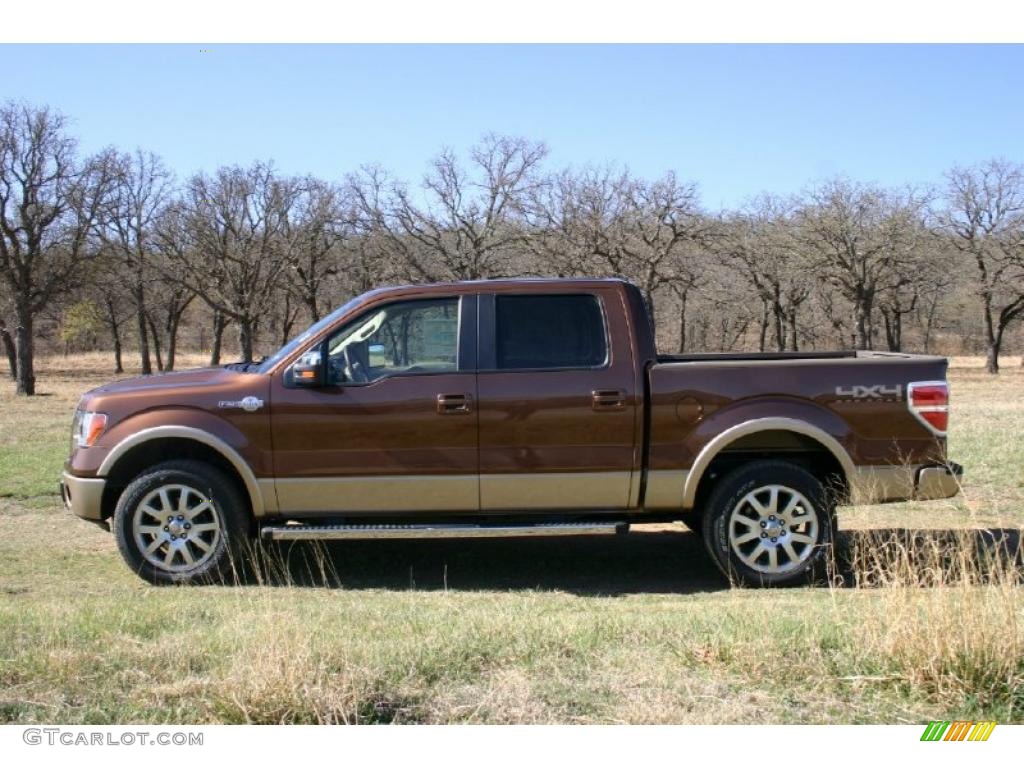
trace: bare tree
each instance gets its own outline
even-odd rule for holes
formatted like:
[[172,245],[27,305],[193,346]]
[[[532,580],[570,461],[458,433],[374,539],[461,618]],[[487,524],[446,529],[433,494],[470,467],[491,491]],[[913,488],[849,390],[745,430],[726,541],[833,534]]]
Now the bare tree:
[[284,310],[283,337],[287,339],[298,307],[291,309],[291,297],[298,299],[299,305],[304,305],[313,322],[321,319],[323,291],[330,279],[337,276],[343,264],[343,251],[345,243],[354,237],[357,215],[352,203],[345,199],[343,190],[336,186],[315,178],[308,177],[302,181],[302,188],[291,214],[285,222],[284,236],[289,246],[288,271],[288,291],[284,299],[288,305]]
[[0,109],[0,278],[6,282],[13,301],[17,323],[17,368],[16,387],[18,394],[31,395],[35,393],[34,358],[34,322],[38,313],[81,282],[81,263],[94,252],[90,236],[96,222],[100,219],[113,178],[111,158],[106,153],[82,162],[77,159],[75,141],[65,133],[66,118],[54,111],[9,102]]
[[243,360],[251,361],[260,320],[268,313],[282,282],[282,273],[289,264],[289,248],[286,240],[287,222],[301,187],[297,180],[279,177],[270,165],[258,163],[248,168],[235,167],[221,168],[212,176],[198,174],[188,181],[182,201],[171,208],[163,219],[159,232],[163,251],[176,270],[163,270],[164,278],[180,285],[196,294],[213,309],[236,324]]
[[742,212],[725,220],[725,233],[719,242],[717,250],[725,255],[729,264],[745,278],[755,291],[763,307],[760,348],[765,349],[765,337],[769,322],[774,329],[775,345],[778,351],[799,349],[798,317],[801,309],[811,296],[813,278],[793,236],[793,203],[770,195],[764,195],[750,202]]
[[106,224],[101,230],[101,234],[121,268],[122,279],[127,284],[134,306],[142,374],[152,373],[147,312],[149,308],[147,302],[148,290],[155,277],[152,262],[156,258],[155,229],[157,220],[171,200],[174,191],[173,177],[160,158],[153,154],[137,150],[132,154],[117,155],[117,174]]
[[895,279],[895,266],[908,250],[916,246],[917,226],[924,200],[911,192],[901,194],[843,179],[835,179],[807,192],[807,200],[796,211],[799,240],[810,260],[810,267],[837,288],[851,304],[854,312],[855,345],[859,350],[873,347],[873,318],[879,293]]
[[403,256],[416,278],[427,280],[454,279],[477,279],[502,275],[509,256],[525,251],[525,231],[521,222],[524,206],[535,184],[538,167],[547,152],[545,145],[518,138],[489,134],[470,151],[470,168],[465,168],[453,151],[445,150],[435,158],[428,173],[424,176],[420,193],[414,194],[403,184],[387,181],[379,169],[367,168],[351,180],[363,217],[373,221],[377,230],[387,236],[392,248]]
[[941,226],[960,255],[973,263],[975,270],[975,290],[982,309],[986,351],[986,366],[989,373],[999,373],[999,359],[1006,329],[1024,313],[1024,167],[1001,160],[993,160],[983,165],[969,168],[955,168],[948,173],[943,208],[939,214]]

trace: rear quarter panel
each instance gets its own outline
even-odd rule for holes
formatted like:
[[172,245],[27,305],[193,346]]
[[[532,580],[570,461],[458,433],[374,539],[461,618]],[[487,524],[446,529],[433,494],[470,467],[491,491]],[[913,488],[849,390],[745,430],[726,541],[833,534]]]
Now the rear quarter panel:
[[[690,469],[703,447],[729,427],[757,418],[780,417],[804,421],[837,439],[856,465],[887,465],[897,463],[917,463],[944,458],[945,439],[936,437],[913,416],[906,404],[906,384],[911,381],[944,380],[947,375],[945,358],[905,355],[894,356],[864,353],[850,359],[670,362],[654,364],[650,369],[651,425],[649,468],[653,470]],[[851,396],[850,391],[857,386],[872,388],[881,385],[884,396]]]

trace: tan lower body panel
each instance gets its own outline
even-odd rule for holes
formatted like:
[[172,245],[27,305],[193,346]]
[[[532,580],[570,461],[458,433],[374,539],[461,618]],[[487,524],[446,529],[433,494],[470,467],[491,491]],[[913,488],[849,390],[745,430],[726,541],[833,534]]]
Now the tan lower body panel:
[[476,475],[420,475],[422,476],[347,477],[276,479],[277,498],[281,512],[296,513],[330,512],[334,513],[448,511],[476,511],[478,507],[478,479]]
[[647,477],[644,500],[644,508],[650,510],[672,509],[677,510],[681,509],[683,505],[685,483],[688,475],[688,470],[652,470],[647,473]]
[[482,510],[578,509],[628,509],[631,484],[631,471],[616,472],[546,473],[514,474],[487,474],[480,477],[480,498]]
[[850,479],[850,500],[852,504],[869,504],[895,500],[908,500],[915,497],[915,478],[920,465],[881,465],[879,466],[858,466]]

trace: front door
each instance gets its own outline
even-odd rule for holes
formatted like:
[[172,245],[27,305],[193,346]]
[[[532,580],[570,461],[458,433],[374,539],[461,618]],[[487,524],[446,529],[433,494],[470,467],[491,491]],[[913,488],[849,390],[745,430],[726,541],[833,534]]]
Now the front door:
[[497,293],[480,295],[480,326],[479,371],[481,506],[482,510],[537,511],[560,509],[616,510],[634,506],[638,477],[636,373],[622,307],[607,305],[621,300],[618,291],[599,289],[559,293]]
[[325,384],[317,389],[291,386],[288,374],[275,376],[271,398],[276,487],[280,512],[302,515],[448,511],[473,512],[479,508],[475,355],[476,296],[400,300],[371,308],[332,334],[320,351],[325,369]]

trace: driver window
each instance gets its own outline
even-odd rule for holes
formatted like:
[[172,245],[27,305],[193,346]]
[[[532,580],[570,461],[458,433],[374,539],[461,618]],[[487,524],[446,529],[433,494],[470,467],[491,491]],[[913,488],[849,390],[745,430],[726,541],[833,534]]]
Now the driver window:
[[327,385],[372,382],[393,375],[453,372],[457,371],[458,325],[459,298],[401,301],[372,311],[345,326],[328,340]]

